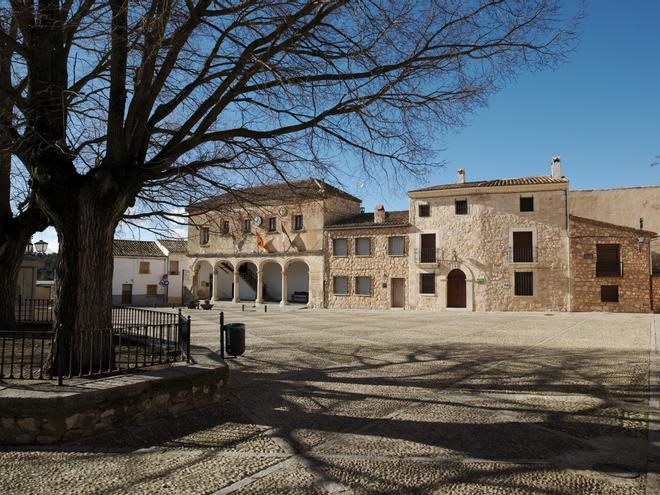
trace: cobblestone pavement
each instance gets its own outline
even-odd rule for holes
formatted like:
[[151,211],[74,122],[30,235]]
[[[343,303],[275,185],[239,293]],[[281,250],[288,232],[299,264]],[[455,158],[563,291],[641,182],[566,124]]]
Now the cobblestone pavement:
[[[647,483],[650,315],[576,314],[500,314],[340,311],[295,309],[241,312],[231,305],[223,305],[228,322],[245,321],[248,330],[246,355],[231,362],[230,399],[220,406],[166,421],[56,448],[5,448],[0,451],[0,494],[102,493],[107,494],[376,494],[387,493],[412,494],[638,494],[658,492]],[[218,348],[217,310],[192,312],[194,343]]]

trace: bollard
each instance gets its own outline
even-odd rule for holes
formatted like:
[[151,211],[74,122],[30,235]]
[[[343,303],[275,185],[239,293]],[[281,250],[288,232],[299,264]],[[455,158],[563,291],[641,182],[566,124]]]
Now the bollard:
[[243,313],[245,310],[245,306],[246,305],[242,304],[242,309]]
[[266,313],[268,310],[268,306],[266,305],[264,305],[264,312]]

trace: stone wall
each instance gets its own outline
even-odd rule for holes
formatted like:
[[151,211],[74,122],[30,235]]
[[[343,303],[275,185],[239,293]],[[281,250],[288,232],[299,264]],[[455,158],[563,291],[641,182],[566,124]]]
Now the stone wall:
[[[408,227],[368,227],[361,228],[326,230],[325,241],[325,271],[327,275],[325,283],[325,305],[329,308],[358,309],[386,309],[391,307],[391,278],[401,278],[405,279],[404,295],[405,299],[404,305],[408,308],[408,255]],[[405,237],[405,256],[389,256],[388,251],[388,238],[394,236]],[[371,294],[367,296],[355,294],[355,280],[356,276],[367,276],[372,278]],[[347,295],[338,295],[333,293],[333,276],[347,276],[349,280]],[[370,256],[355,256],[355,238],[370,238]],[[347,239],[348,249],[347,256],[343,257],[333,256],[333,239]]]
[[[651,311],[649,242],[650,233],[638,230],[574,216],[571,216],[570,225],[571,276],[572,296],[571,311],[645,312]],[[596,254],[597,244],[620,244],[620,257],[623,264],[623,277],[596,277]],[[601,302],[601,286],[614,285],[619,287],[619,302]],[[638,239],[643,234],[646,239],[640,247]]]
[[15,386],[7,384],[0,393],[0,444],[54,444],[78,439],[124,427],[143,424],[220,402],[227,397],[227,367],[223,364],[212,367],[184,365],[142,373],[115,376],[96,380],[68,380],[63,387],[25,382]]
[[[568,251],[566,197],[567,184],[540,187],[473,189],[469,193],[461,189],[429,191],[420,195],[410,194],[410,205],[412,221],[410,259],[410,305],[416,309],[443,310],[447,308],[447,276],[452,269],[460,269],[466,275],[467,310],[482,311],[568,311]],[[533,233],[536,261],[532,263],[513,263],[511,258],[512,234],[514,230],[529,230]],[[435,233],[441,262],[433,264],[420,264],[416,258],[416,249],[420,247],[421,233]],[[515,271],[529,271],[533,273],[534,294],[530,296],[515,296],[514,291]],[[431,295],[420,294],[420,273],[434,273],[436,277],[436,293]],[[522,195],[534,197],[534,212],[520,212],[520,199]],[[456,199],[468,199],[468,215],[458,215],[455,212]],[[418,217],[419,203],[429,203],[431,212],[429,217]]]
[[653,311],[660,314],[660,274],[653,275],[651,280],[652,284],[651,291],[652,289],[652,303]]
[[[574,215],[589,218],[632,228],[640,228],[639,221],[642,217],[644,221],[644,229],[660,233],[660,186],[648,186],[644,187],[637,187],[608,189],[576,190],[569,192],[569,212]],[[653,269],[655,273],[660,273],[660,241],[651,244],[651,255],[653,259]]]

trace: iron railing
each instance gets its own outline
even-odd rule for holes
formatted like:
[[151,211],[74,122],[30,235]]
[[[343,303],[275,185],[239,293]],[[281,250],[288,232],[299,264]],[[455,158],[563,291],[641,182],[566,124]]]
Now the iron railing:
[[536,246],[530,247],[514,247],[510,249],[510,261],[514,263],[533,263],[538,261],[537,249]]
[[440,249],[435,247],[431,248],[415,248],[415,257],[416,263],[434,263],[438,262],[441,257],[440,254]]
[[190,361],[190,346],[191,324],[190,317],[185,317],[180,313],[163,313],[147,310],[127,311],[138,308],[113,308],[113,327],[105,329],[92,329],[79,332],[24,330],[0,331],[0,379],[57,379],[61,385],[63,378],[96,376],[125,371],[178,361]]
[[596,261],[596,277],[622,277],[624,272],[623,271],[623,261]]
[[17,323],[48,323],[53,321],[53,305],[54,301],[50,299],[38,299],[24,298],[20,296],[17,299],[15,306],[15,318]]

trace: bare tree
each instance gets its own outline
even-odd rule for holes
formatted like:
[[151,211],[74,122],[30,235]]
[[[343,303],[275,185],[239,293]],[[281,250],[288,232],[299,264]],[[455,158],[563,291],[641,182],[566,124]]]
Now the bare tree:
[[56,227],[60,242],[57,319],[67,333],[110,324],[113,231],[127,208],[145,211],[154,191],[163,193],[173,184],[232,185],[246,179],[300,176],[311,168],[333,171],[332,155],[337,148],[357,153],[365,168],[418,173],[429,159],[433,130],[459,125],[467,112],[484,103],[491,92],[521,69],[534,69],[557,63],[565,56],[573,40],[572,21],[566,19],[556,0],[241,0],[3,0],[1,40],[11,48],[11,83],[0,87],[2,98],[12,102],[12,119],[2,123],[2,138],[9,152],[23,160],[30,174],[35,200]]

